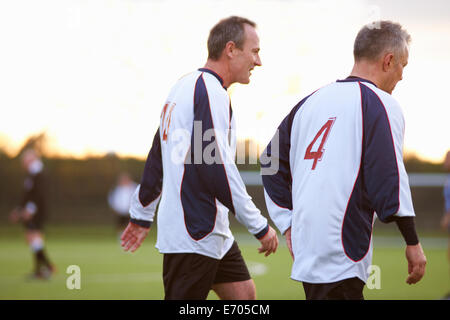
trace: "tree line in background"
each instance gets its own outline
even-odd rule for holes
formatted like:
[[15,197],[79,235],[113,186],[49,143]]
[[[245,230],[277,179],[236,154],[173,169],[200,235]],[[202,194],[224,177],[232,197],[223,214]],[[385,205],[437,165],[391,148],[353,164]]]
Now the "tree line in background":
[[[37,149],[43,154],[43,161],[46,169],[50,187],[49,201],[52,211],[61,211],[63,207],[64,215],[59,217],[56,221],[81,221],[87,219],[100,220],[104,217],[111,217],[106,201],[108,193],[115,185],[119,174],[125,172],[129,174],[133,180],[139,183],[144,169],[145,160],[118,157],[114,154],[108,154],[102,157],[88,157],[84,159],[53,157],[46,157],[43,136],[31,138],[23,145],[22,151],[30,147]],[[0,220],[4,219],[10,210],[19,202],[23,189],[23,184],[25,173],[20,161],[20,152],[13,158],[0,148]],[[421,160],[413,155],[405,158],[405,165],[408,172],[444,173],[442,165]],[[259,164],[249,164],[246,160],[244,164],[238,164],[239,171],[259,170]],[[260,198],[259,190],[254,190],[257,194],[251,195],[255,198]],[[249,141],[243,141],[244,145],[248,147]],[[264,202],[263,197],[258,201]]]

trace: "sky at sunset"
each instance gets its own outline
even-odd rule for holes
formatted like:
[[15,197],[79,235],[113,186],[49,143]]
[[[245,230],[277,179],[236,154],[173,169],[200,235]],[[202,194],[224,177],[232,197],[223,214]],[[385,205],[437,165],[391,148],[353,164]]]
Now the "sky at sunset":
[[206,42],[210,28],[222,18],[239,14],[256,22],[260,38],[262,67],[255,68],[249,85],[233,85],[229,90],[236,122],[238,139],[252,138],[264,146],[269,141],[279,123],[299,100],[324,85],[349,75],[353,64],[353,41],[360,28],[373,20],[386,19],[400,22],[412,36],[408,66],[393,95],[402,106],[406,122],[405,149],[431,161],[441,161],[450,146],[450,106],[448,100],[450,65],[450,1],[440,0],[418,1],[362,1],[230,0],[226,1],[93,0],[78,1],[60,0],[16,0],[0,2],[0,147],[14,155],[27,137],[43,131],[47,133],[50,151],[54,154],[76,156],[97,155],[112,151],[125,156],[146,157],[159,122],[160,112],[171,86],[183,75],[205,65],[207,54]]

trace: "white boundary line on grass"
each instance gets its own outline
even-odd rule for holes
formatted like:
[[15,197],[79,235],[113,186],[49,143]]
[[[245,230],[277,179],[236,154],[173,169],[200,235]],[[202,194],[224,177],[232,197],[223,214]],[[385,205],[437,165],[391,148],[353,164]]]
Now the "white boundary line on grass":
[[265,275],[268,271],[268,267],[266,264],[258,262],[252,261],[246,261],[247,266],[252,277],[255,277]]

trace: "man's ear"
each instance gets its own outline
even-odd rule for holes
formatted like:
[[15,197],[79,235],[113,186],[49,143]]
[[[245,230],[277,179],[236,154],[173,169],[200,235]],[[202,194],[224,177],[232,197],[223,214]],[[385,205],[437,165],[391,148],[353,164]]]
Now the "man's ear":
[[387,72],[393,65],[394,59],[394,55],[392,53],[388,53],[384,56],[383,61],[383,71]]
[[236,50],[236,46],[234,42],[232,41],[228,41],[225,46],[224,51],[225,54],[228,58],[232,58],[234,55],[234,51]]

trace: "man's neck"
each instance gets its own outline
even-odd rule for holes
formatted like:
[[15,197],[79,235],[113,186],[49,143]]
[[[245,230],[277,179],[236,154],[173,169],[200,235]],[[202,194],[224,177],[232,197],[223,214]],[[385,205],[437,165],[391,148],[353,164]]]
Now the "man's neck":
[[365,61],[355,62],[351,73],[350,76],[357,77],[368,80],[374,83],[377,87],[381,87],[381,80],[377,71],[377,67],[375,64]]
[[233,82],[231,78],[231,73],[228,68],[228,66],[221,61],[220,60],[216,61],[210,59],[209,58],[204,66],[204,67],[213,71],[219,75],[222,78],[224,87],[228,88]]

